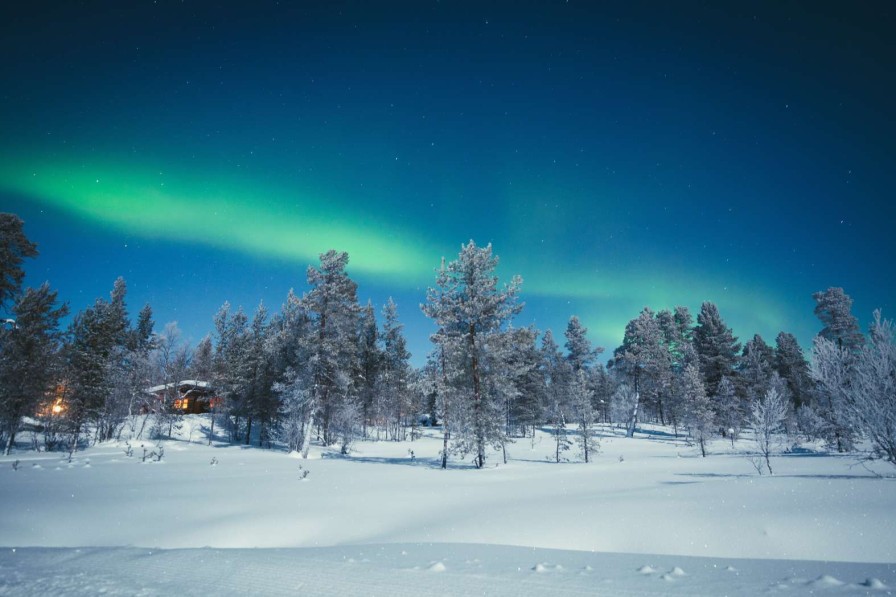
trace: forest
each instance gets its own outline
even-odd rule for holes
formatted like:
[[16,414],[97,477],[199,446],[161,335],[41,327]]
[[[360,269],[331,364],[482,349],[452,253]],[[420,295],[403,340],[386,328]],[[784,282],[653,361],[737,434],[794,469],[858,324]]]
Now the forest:
[[[100,298],[61,328],[69,310],[49,285],[23,289],[25,260],[38,255],[18,216],[0,213],[0,440],[8,455],[26,428],[33,449],[72,452],[90,444],[117,439],[127,425],[149,440],[170,438],[179,424],[177,385],[183,380],[202,380],[215,389],[208,440],[284,448],[307,456],[312,441],[348,453],[357,439],[414,440],[423,425],[438,429],[442,439],[441,468],[457,458],[482,469],[493,449],[507,459],[506,445],[544,429],[552,439],[552,459],[592,461],[600,451],[595,425],[613,423],[635,436],[642,421],[666,425],[692,441],[706,457],[710,440],[724,438],[733,442],[746,430],[752,430],[760,447],[756,470],[772,472],[769,454],[801,440],[822,439],[831,450],[896,463],[896,349],[892,322],[876,311],[870,328],[862,334],[849,297],[840,287],[814,293],[820,330],[806,354],[792,334],[782,330],[771,345],[758,334],[742,343],[733,335],[713,301],[703,302],[695,318],[687,307],[640,311],[626,326],[622,343],[603,359],[578,317],[571,316],[561,339],[550,331],[512,325],[522,309],[520,277],[501,285],[495,272],[499,260],[489,245],[464,244],[455,260],[443,261],[420,307],[435,326],[424,367],[412,367],[397,306],[391,299],[380,308],[357,301],[357,284],[347,275],[348,253],[329,250],[307,269],[307,291],[301,296],[291,291],[274,314],[261,305],[251,315],[225,302],[214,316],[214,330],[193,347],[183,340],[175,322],[157,331],[150,304],[142,307],[132,321],[124,278],[116,279],[108,299]],[[159,400],[147,391],[153,386],[167,388]]]

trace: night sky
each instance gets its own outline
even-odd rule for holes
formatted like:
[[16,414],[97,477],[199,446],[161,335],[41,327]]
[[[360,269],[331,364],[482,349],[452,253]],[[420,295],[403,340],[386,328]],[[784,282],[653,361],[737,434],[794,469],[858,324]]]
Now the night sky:
[[655,309],[712,300],[743,341],[758,332],[771,344],[779,330],[792,331],[806,347],[818,329],[811,292],[840,285],[856,300],[854,311],[865,328],[875,307],[894,317],[896,146],[896,29],[892,3],[735,3],[457,2],[135,2],[5,2],[0,10],[0,210],[20,214],[41,255],[26,264],[29,285],[49,280],[76,312],[108,293],[119,274],[127,280],[132,315],[148,300],[159,327],[174,319],[194,342],[212,329],[212,316],[225,299],[252,312],[260,300],[277,311],[290,288],[305,291],[305,268],[327,249],[347,250],[362,302],[395,296],[417,365],[428,350],[429,323],[418,310],[442,257],[455,258],[462,242],[492,243],[502,262],[500,275],[521,274],[526,308],[516,323],[562,332],[570,315],[579,314],[595,343],[611,349],[621,342],[624,325],[647,304]]

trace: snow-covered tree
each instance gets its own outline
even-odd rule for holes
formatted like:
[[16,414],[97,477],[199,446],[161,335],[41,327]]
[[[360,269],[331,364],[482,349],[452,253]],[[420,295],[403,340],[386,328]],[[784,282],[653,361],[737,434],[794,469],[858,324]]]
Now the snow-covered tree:
[[403,325],[399,322],[397,306],[390,296],[382,311],[383,321],[381,339],[382,343],[378,393],[383,406],[383,411],[388,423],[389,434],[394,441],[405,440],[407,423],[415,421],[415,413],[412,404],[410,353],[407,349],[406,340],[403,334]]
[[626,326],[622,345],[615,350],[613,366],[623,376],[627,384],[635,391],[635,402],[628,422],[627,437],[633,437],[641,411],[645,404],[651,404],[658,412],[662,412],[662,397],[669,387],[671,369],[668,350],[665,345],[663,332],[652,310],[645,307],[636,319],[631,320]]
[[578,434],[576,440],[585,463],[589,463],[600,447],[594,430],[595,416],[593,405],[593,392],[586,370],[580,369],[575,372],[569,385],[569,391],[570,403],[574,412]]
[[276,419],[275,434],[293,450],[301,451],[306,459],[310,444],[311,428],[306,426],[311,418],[312,395],[311,390],[313,384],[311,368],[312,345],[310,341],[313,335],[312,324],[301,298],[290,290],[280,312],[272,317],[269,325],[265,349],[275,401],[279,410]]
[[187,343],[183,341],[177,322],[169,322],[161,333],[156,337],[153,358],[155,369],[155,379],[158,385],[164,385],[163,397],[162,401],[154,405],[156,423],[153,428],[153,434],[158,437],[165,435],[171,437],[177,420],[180,413],[176,405],[176,401],[181,398],[179,388],[180,382],[186,380],[192,358],[192,350]]
[[[240,422],[245,413],[248,389],[248,383],[245,373],[249,350],[248,319],[241,307],[231,314],[231,305],[226,301],[214,316],[215,334],[216,334],[213,384],[222,403],[216,406],[217,414],[227,425],[231,441],[237,441],[241,426]],[[214,431],[213,426],[210,432],[210,442]]]
[[566,339],[565,346],[567,350],[567,358],[574,374],[581,370],[586,370],[590,368],[596,359],[603,351],[603,347],[593,347],[587,336],[588,331],[586,327],[582,325],[577,316],[572,316],[569,321],[564,335]]
[[850,350],[856,350],[862,345],[863,341],[858,322],[851,312],[853,301],[840,287],[832,287],[824,291],[820,291],[813,294],[816,303],[815,314],[825,327],[819,332],[818,336],[835,343],[838,347]]
[[368,301],[366,305],[360,308],[359,317],[358,346],[357,351],[358,359],[355,383],[360,410],[360,421],[362,425],[362,432],[363,436],[368,436],[368,426],[375,426],[377,430],[377,438],[386,422],[387,410],[385,402],[386,397],[380,391],[380,379],[383,356],[380,346],[379,333],[372,301]]
[[734,385],[728,377],[723,377],[718,386],[717,393],[711,397],[717,424],[729,438],[733,445],[743,426],[747,414],[743,409],[740,400],[736,394]]
[[764,396],[768,389],[773,371],[775,357],[773,349],[765,342],[759,334],[755,334],[751,340],[747,341],[744,345],[737,369],[744,393],[748,401],[753,402]]
[[692,437],[698,444],[702,456],[706,457],[706,445],[713,436],[716,428],[715,416],[700,373],[697,367],[693,365],[688,365],[682,375],[682,395],[686,405],[685,422]]
[[610,412],[610,421],[618,427],[628,427],[631,415],[637,400],[637,396],[633,389],[625,383],[621,383],[615,389],[611,397]]
[[787,399],[777,387],[770,387],[762,398],[753,403],[751,420],[761,460],[756,465],[757,471],[762,472],[761,466],[763,461],[770,475],[774,473],[770,464],[770,456],[777,444],[788,412]]
[[309,266],[307,273],[307,282],[311,289],[303,298],[303,303],[312,323],[313,331],[309,338],[312,349],[311,364],[313,409],[325,444],[333,443],[341,436],[352,435],[355,431],[355,424],[348,420],[351,413],[360,413],[360,409],[352,408],[358,400],[353,374],[357,367],[358,352],[357,333],[359,307],[357,299],[357,285],[348,275],[345,269],[349,260],[348,253],[331,250],[320,255],[320,268]]
[[516,391],[509,403],[507,410],[507,435],[524,436],[530,432],[534,436],[536,426],[544,421],[544,406],[546,398],[546,388],[545,365],[542,359],[542,354],[536,343],[538,331],[531,327],[513,330],[513,337],[512,341],[514,349],[511,355],[511,364],[514,375],[510,382]]
[[490,377],[504,369],[503,365],[509,357],[502,348],[508,344],[493,342],[504,332],[514,316],[522,308],[515,300],[522,279],[515,277],[502,290],[494,273],[498,260],[492,253],[491,245],[481,249],[472,241],[462,247],[457,259],[440,272],[437,287],[428,291],[428,301],[423,307],[424,313],[435,321],[440,329],[453,343],[453,355],[461,360],[466,379],[460,397],[462,402],[458,413],[464,422],[456,431],[455,444],[461,453],[473,453],[476,468],[484,467],[487,447],[502,447],[506,439],[502,403],[497,401],[496,396],[487,390],[495,385]]
[[569,450],[570,444],[566,430],[567,412],[570,408],[568,390],[572,374],[569,363],[562,355],[550,329],[543,334],[541,350],[546,392],[545,413],[547,422],[551,426],[554,443],[554,459],[558,463],[562,460],[565,452]]
[[124,377],[123,370],[127,367],[128,345],[133,336],[127,314],[125,301],[126,285],[122,278],[117,278],[108,302],[99,298],[93,306],[78,313],[69,328],[67,344],[65,348],[66,362],[65,376],[68,380],[67,405],[67,422],[69,426],[70,448],[75,450],[84,426],[89,420],[94,432],[94,441],[106,441],[116,436],[128,413],[128,405],[122,401],[126,394],[120,392],[118,384]]
[[874,312],[874,319],[866,342],[857,352],[841,346],[834,340],[816,336],[814,347],[811,373],[818,385],[820,391],[831,404],[835,422],[843,429],[848,429],[865,436],[871,441],[874,455],[896,465],[896,368],[896,346],[894,342],[894,327],[891,320],[882,320],[880,310]]

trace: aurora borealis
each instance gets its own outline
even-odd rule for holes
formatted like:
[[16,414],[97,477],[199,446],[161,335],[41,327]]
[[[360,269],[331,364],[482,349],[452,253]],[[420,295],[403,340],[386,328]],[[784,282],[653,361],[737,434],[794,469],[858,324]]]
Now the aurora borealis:
[[742,340],[758,332],[770,343],[781,329],[795,333],[805,346],[817,330],[811,292],[840,285],[855,299],[854,313],[866,324],[876,306],[893,317],[896,125],[890,101],[896,84],[892,8],[885,3],[833,6],[758,4],[726,9],[695,4],[600,6],[590,2],[443,3],[433,2],[159,2],[34,2],[3,6],[0,19],[0,209],[19,213],[42,255],[26,265],[30,285],[48,279],[76,311],[108,292],[118,274],[127,278],[132,312],[150,301],[159,325],[174,319],[195,341],[211,329],[211,316],[224,300],[252,311],[260,299],[276,310],[290,288],[304,289],[304,268],[326,249],[346,250],[363,301],[395,297],[417,364],[428,348],[429,325],[417,309],[442,255],[452,259],[463,241],[492,242],[505,274],[521,274],[526,308],[517,323],[562,331],[570,315],[580,315],[596,343],[611,349],[620,342],[624,325],[646,304],[655,309],[712,300]]

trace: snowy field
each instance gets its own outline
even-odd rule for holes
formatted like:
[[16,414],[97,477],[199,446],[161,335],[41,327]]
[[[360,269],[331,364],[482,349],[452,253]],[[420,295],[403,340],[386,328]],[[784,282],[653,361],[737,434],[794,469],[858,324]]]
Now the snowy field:
[[[808,449],[773,458],[776,476],[759,476],[743,452],[753,446],[717,440],[707,458],[663,428],[630,440],[604,427],[600,454],[594,463],[550,463],[551,438],[521,439],[509,448],[510,463],[504,466],[496,453],[484,471],[456,461],[447,472],[436,467],[441,441],[432,434],[414,442],[359,442],[350,458],[317,449],[307,461],[281,451],[204,444],[200,417],[187,417],[182,440],[163,442],[162,461],[144,460],[140,441],[128,457],[124,443],[101,445],[76,454],[71,464],[59,454],[22,451],[0,460],[0,595],[89,594],[157,595],[178,594],[441,595],[626,595],[887,594],[896,589],[896,478],[878,478],[850,457],[828,455]],[[887,476],[893,472],[881,464],[870,468]]]

